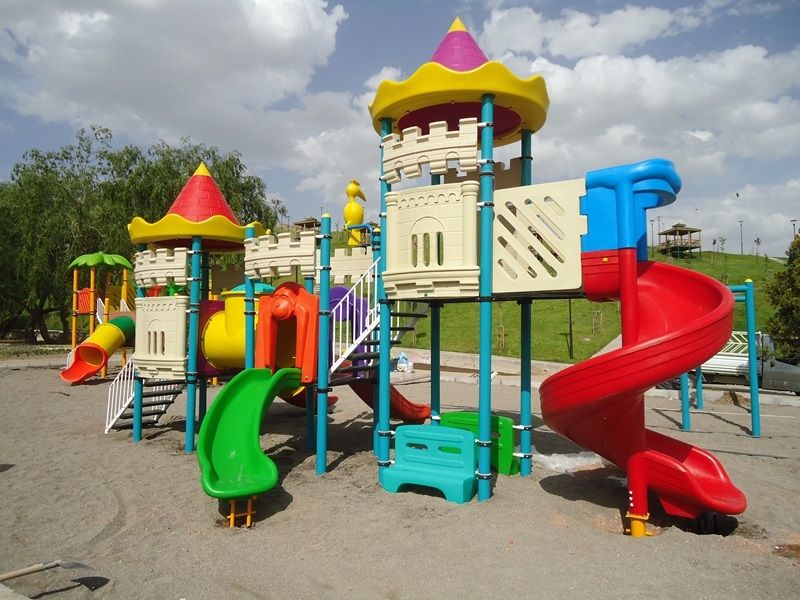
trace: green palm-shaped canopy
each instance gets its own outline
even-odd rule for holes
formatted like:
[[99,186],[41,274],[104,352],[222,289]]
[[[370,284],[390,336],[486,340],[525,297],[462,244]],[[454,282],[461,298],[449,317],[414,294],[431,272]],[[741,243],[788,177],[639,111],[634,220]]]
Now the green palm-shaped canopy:
[[82,255],[78,257],[70,263],[68,269],[74,269],[82,267],[89,267],[106,266],[126,268],[132,271],[133,267],[125,257],[117,254],[108,254],[100,251],[94,253]]

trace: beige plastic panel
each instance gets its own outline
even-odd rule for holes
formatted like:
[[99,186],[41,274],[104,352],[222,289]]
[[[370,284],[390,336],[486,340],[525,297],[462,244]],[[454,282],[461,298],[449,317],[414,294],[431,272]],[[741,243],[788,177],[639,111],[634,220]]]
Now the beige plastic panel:
[[137,252],[134,257],[134,275],[136,284],[140,287],[151,287],[157,285],[166,285],[172,283],[176,285],[186,285],[190,273],[189,252],[188,248],[176,248],[174,249],[160,249]]
[[298,238],[289,233],[281,233],[276,236],[266,235],[245,240],[245,274],[251,278],[262,279],[279,276],[288,276],[293,274],[293,267],[299,267],[302,276],[314,276],[316,264],[316,233],[312,231],[305,231],[300,233]]
[[[477,202],[479,186],[475,181],[416,188],[400,192],[391,192],[386,195],[387,213],[387,269],[382,277],[387,295],[391,299],[440,298],[464,298],[478,296],[479,273],[477,245]],[[438,251],[443,248],[443,257]]]
[[187,311],[189,304],[189,296],[169,296],[165,297],[136,297],[136,325],[134,363],[141,376],[147,378],[157,378],[180,379],[186,377],[187,351]]
[[496,191],[494,195],[495,212],[493,250],[493,294],[521,294],[541,292],[577,290],[581,285],[581,259],[580,236],[587,232],[586,217],[580,214],[580,197],[585,194],[584,179],[540,184]]
[[[494,165],[494,189],[497,190],[515,187],[519,187],[521,183],[521,158],[512,158],[507,169],[504,163],[498,161]],[[445,183],[453,183],[467,181],[479,181],[479,173],[459,173],[456,168],[448,169],[443,179]]]
[[331,277],[333,285],[342,285],[355,280],[362,276],[371,266],[375,260],[371,248],[368,247],[364,248],[343,248],[335,249],[331,257]]
[[448,131],[446,121],[430,123],[428,135],[422,135],[419,127],[404,128],[402,137],[394,133],[382,138],[384,178],[390,184],[399,182],[401,170],[404,177],[421,177],[423,164],[428,163],[431,174],[446,174],[448,160],[457,160],[462,171],[477,171],[478,124],[476,118],[460,119],[458,130]]

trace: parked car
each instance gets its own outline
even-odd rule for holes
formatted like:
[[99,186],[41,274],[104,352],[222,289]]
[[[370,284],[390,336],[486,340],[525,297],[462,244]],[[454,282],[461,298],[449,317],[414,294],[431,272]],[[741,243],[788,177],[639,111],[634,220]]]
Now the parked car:
[[[745,331],[733,331],[731,337],[721,351],[701,365],[703,381],[707,383],[722,384],[749,385],[750,381],[747,335]],[[771,337],[765,333],[758,332],[756,336],[757,340],[757,362],[758,384],[761,389],[781,391],[791,391],[800,396],[800,367],[780,361],[775,358],[774,347]],[[656,386],[663,389],[679,389],[679,378],[674,378]],[[689,388],[695,387],[695,372],[689,372]]]

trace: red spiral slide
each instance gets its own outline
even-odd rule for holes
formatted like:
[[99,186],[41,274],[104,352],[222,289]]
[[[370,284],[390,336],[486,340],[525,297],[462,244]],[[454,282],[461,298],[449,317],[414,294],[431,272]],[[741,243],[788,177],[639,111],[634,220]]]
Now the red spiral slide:
[[[746,509],[746,497],[731,481],[718,459],[709,452],[647,429],[644,425],[644,392],[658,383],[692,369],[714,355],[724,344],[730,335],[734,302],[733,296],[724,285],[702,274],[659,263],[641,262],[637,264],[635,294],[638,334],[619,349],[596,357],[552,375],[541,384],[540,393],[543,417],[550,428],[579,444],[599,454],[627,471],[632,495],[638,488],[646,507],[646,490],[655,491],[668,514],[692,518],[707,510],[730,515],[739,514]],[[591,283],[584,268],[586,293],[591,299]],[[608,264],[604,275],[606,284],[609,280]]]

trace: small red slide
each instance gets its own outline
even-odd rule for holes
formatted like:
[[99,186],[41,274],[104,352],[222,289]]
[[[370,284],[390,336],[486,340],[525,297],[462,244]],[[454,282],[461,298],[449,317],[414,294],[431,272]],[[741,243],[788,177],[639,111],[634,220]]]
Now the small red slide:
[[[408,424],[417,424],[422,423],[430,417],[430,407],[409,401],[395,386],[390,386],[390,417],[397,419],[401,419]],[[352,390],[369,406],[373,407],[373,387],[372,383],[368,381],[362,382],[354,382],[349,384]]]
[[554,374],[539,387],[544,421],[554,430],[627,470],[632,456],[639,457],[638,467],[648,488],[657,494],[665,510],[672,515],[693,518],[708,510],[731,515],[742,513],[746,507],[746,497],[731,481],[718,459],[709,452],[644,428],[644,392],[658,383],[692,369],[712,356],[723,346],[731,331],[734,300],[726,286],[702,274],[659,263],[641,262],[638,266],[637,294],[639,335],[635,342]]

